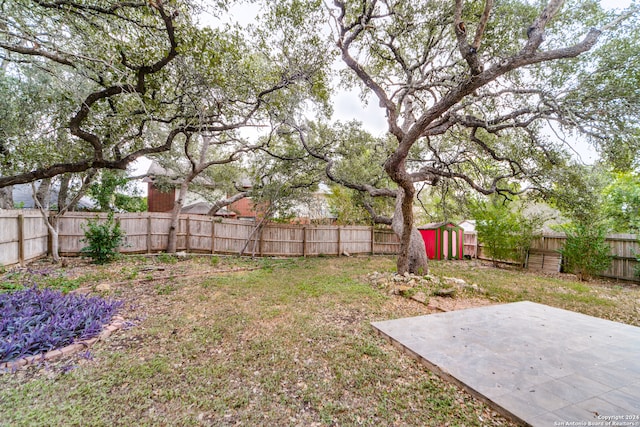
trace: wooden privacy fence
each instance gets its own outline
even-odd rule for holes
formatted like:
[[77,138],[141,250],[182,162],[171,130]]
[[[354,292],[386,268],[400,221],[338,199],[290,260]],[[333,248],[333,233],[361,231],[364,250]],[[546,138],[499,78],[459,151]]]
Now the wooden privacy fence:
[[473,258],[478,258],[479,247],[478,243],[477,234],[472,232],[465,231],[463,235],[464,255],[465,256]]
[[635,276],[635,272],[638,265],[636,254],[640,255],[640,243],[637,241],[639,236],[632,234],[608,234],[606,241],[610,246],[613,257],[612,264],[605,272],[601,273],[602,276],[610,278],[622,278],[628,280],[639,280],[638,276]]
[[22,264],[48,254],[49,232],[42,216],[39,211],[27,210],[4,210],[0,212],[0,266],[16,264]]
[[[177,233],[177,250],[193,253],[228,254],[254,254],[258,256],[309,256],[351,254],[396,254],[399,249],[399,240],[391,230],[364,226],[339,226],[287,225],[270,223],[260,227],[254,222],[238,220],[225,220],[203,215],[180,215]],[[49,237],[47,227],[38,211],[0,211],[0,265],[8,265],[25,262],[47,254]],[[125,234],[125,242],[120,249],[120,253],[152,253],[165,251],[168,244],[168,233],[171,221],[171,213],[121,213],[114,215]],[[84,225],[88,219],[106,219],[107,214],[72,212],[64,215],[58,220],[59,232],[59,253],[63,256],[78,256],[83,245]]]
[[[397,254],[400,246],[397,236],[390,230],[364,226],[328,226],[269,224],[259,228],[255,222],[236,220],[224,220],[204,215],[180,215],[177,237],[177,250],[193,253],[228,254],[238,254],[242,252],[259,256],[310,256],[350,254]],[[48,231],[40,212],[33,210],[2,210],[0,214],[0,266],[22,264],[46,255],[50,250],[50,239]],[[126,235],[121,253],[152,253],[166,251],[171,214],[145,212],[118,214],[114,215]],[[640,245],[635,234],[610,234],[606,240],[611,247],[613,258],[610,268],[600,274],[604,277],[626,280],[638,281],[635,271],[638,264],[635,254],[640,254]],[[533,242],[527,261],[527,269],[558,273],[561,267],[561,258],[558,251],[564,244],[566,238],[563,233],[545,233]],[[61,256],[77,256],[84,244],[81,240],[84,236],[83,226],[88,219],[99,218],[105,219],[108,215],[82,212],[69,212],[59,218],[59,250]],[[475,233],[464,232],[464,254],[479,259],[489,259],[486,249],[479,243]]]
[[[640,281],[640,277],[636,276],[636,269],[639,265],[636,254],[640,255],[640,245],[637,234],[608,234],[605,241],[611,248],[611,253],[613,257],[610,267],[598,275],[608,278],[632,281]],[[553,273],[561,271],[562,263],[562,257],[558,251],[562,248],[566,240],[565,234],[548,232],[533,240],[526,262],[526,269],[542,271]],[[465,255],[485,260],[490,259],[486,249],[478,241],[476,233],[465,232]]]

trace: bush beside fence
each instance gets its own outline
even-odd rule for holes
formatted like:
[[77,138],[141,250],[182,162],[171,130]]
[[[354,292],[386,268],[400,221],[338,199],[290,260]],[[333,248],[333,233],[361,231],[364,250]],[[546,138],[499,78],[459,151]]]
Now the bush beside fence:
[[[639,263],[635,254],[640,254],[640,245],[637,234],[608,234],[605,241],[611,248],[611,253],[613,257],[610,267],[598,276],[606,278],[629,281],[640,281],[640,277],[635,274]],[[558,251],[563,247],[566,237],[564,233],[548,232],[533,240],[527,257],[526,268],[549,273],[556,273],[561,271],[562,257]],[[478,243],[477,234],[465,232],[465,254],[483,260],[491,260],[483,244]]]

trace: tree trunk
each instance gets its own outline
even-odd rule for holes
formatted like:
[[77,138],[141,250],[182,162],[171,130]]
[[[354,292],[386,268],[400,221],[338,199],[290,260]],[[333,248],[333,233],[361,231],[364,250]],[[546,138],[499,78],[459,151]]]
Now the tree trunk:
[[61,178],[60,183],[60,187],[58,195],[57,206],[57,211],[59,212],[67,207],[67,202],[69,190],[69,187],[71,179],[71,174],[64,174]]
[[59,227],[58,214],[54,215],[50,215],[48,211],[46,211],[40,201],[36,196],[37,191],[33,182],[31,183],[34,199],[34,203],[40,212],[47,227],[50,233],[51,237],[51,250],[52,260],[54,263],[58,263],[60,259],[59,254]]
[[179,216],[181,212],[183,205],[185,199],[188,191],[189,184],[191,180],[188,176],[180,186],[178,197],[174,205],[172,212],[171,222],[169,232],[168,239],[168,243],[166,252],[172,254],[176,253],[177,249],[177,234],[179,223]]
[[[57,264],[60,260],[59,251],[59,225],[58,216],[53,217],[46,220],[46,224],[50,232],[51,236],[51,249],[52,261]],[[51,222],[55,223],[52,226]]]
[[49,208],[50,202],[50,197],[51,178],[46,178],[48,179],[43,179],[38,187],[37,192],[35,196],[40,205],[46,210],[50,209]]
[[[428,273],[428,259],[426,253],[424,242],[420,233],[413,225],[413,197],[405,197],[406,192],[399,187],[392,224],[392,228],[395,233],[401,240],[401,250],[398,258],[397,265],[398,273],[403,274],[407,272],[418,275],[424,275]],[[410,230],[407,234],[404,232]]]
[[12,209],[14,208],[12,191],[13,193],[13,186],[9,186],[0,188],[0,209]]

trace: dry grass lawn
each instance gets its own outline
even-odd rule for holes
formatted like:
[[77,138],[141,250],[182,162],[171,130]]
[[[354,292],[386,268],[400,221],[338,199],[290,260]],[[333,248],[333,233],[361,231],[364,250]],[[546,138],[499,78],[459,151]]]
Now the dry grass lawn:
[[[123,314],[131,326],[96,344],[90,351],[48,364],[0,375],[0,426],[90,425],[94,426],[129,425],[213,426],[228,425],[341,425],[464,426],[512,425],[470,395],[432,375],[417,362],[403,354],[373,332],[370,321],[426,314],[430,309],[415,301],[386,293],[366,282],[367,273],[394,270],[393,258],[373,257],[261,260],[209,257],[178,260],[166,257],[151,259],[133,257],[108,266],[91,266],[77,260],[63,270],[66,278],[80,277],[85,292],[100,288],[104,294],[127,302]],[[541,277],[522,272],[490,269],[472,262],[433,262],[431,274],[458,277],[479,285],[482,294],[460,294],[458,299],[473,298],[495,302],[527,299],[639,325],[640,290],[636,287],[597,283],[583,284],[563,278]],[[233,268],[243,270],[230,273],[222,272]]]

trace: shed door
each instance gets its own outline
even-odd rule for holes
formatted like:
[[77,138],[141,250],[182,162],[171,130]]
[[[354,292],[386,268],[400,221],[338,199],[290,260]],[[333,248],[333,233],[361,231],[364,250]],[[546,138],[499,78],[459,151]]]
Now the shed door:
[[444,229],[442,233],[442,244],[441,249],[442,247],[442,258],[444,259],[448,259],[450,238],[448,230]]
[[453,229],[455,230],[451,230],[451,259],[457,259],[458,257],[458,247],[457,243],[458,239],[458,234],[457,230]]

